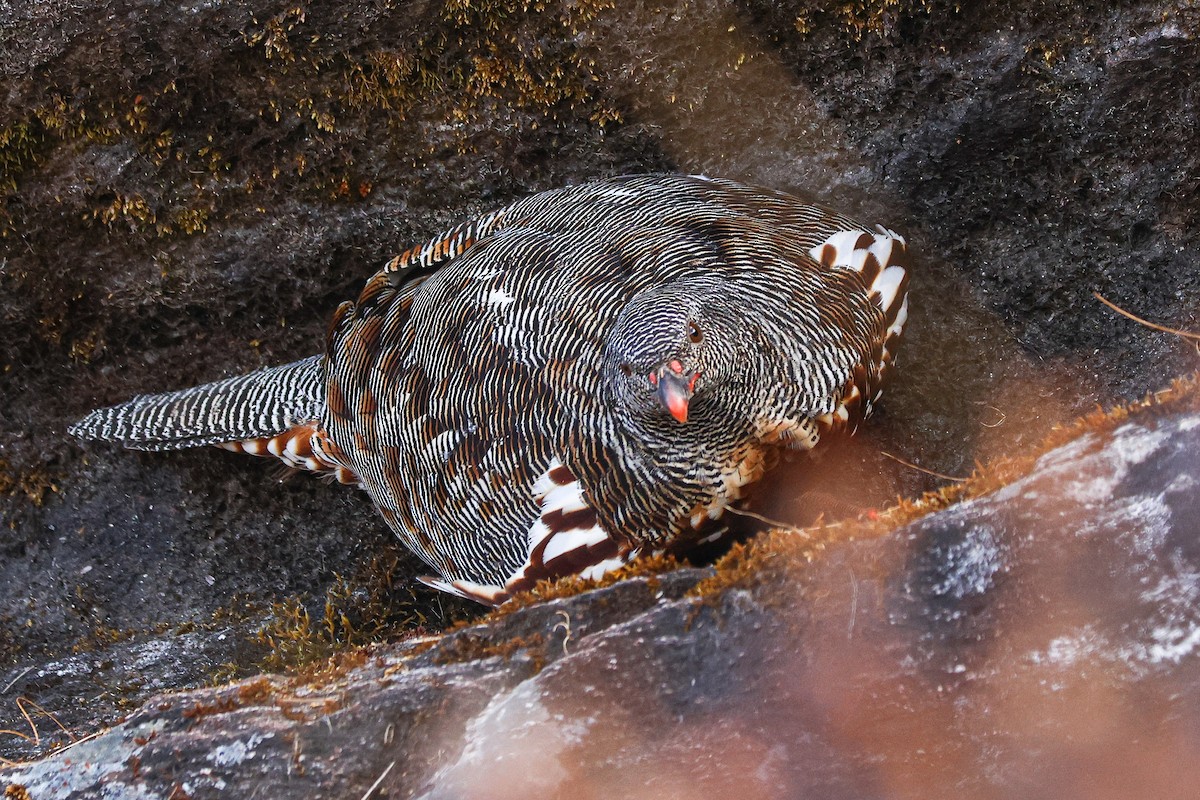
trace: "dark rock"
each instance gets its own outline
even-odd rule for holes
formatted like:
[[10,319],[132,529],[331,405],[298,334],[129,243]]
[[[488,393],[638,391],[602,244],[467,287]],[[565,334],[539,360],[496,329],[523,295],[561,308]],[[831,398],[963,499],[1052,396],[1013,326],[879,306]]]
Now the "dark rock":
[[[869,428],[812,464],[786,467],[766,490],[761,511],[793,520],[810,514],[809,496],[834,497],[833,507],[880,507],[940,483],[881,456],[881,450],[950,476],[1039,442],[1049,429],[1097,405],[1130,400],[1197,365],[1192,345],[1118,316],[1092,298],[1093,290],[1155,322],[1196,330],[1200,136],[1193,89],[1200,77],[1197,9],[1183,1],[838,4],[712,0],[684,5],[552,3],[540,12],[510,3],[313,3],[167,4],[149,0],[91,0],[82,4],[0,3],[0,488],[0,728],[29,735],[0,734],[0,758],[32,758],[70,740],[105,725],[155,692],[255,672],[268,653],[258,630],[308,643],[307,658],[419,624],[435,629],[476,612],[406,588],[422,566],[397,552],[362,496],[302,479],[278,486],[258,462],[223,453],[137,454],[71,443],[64,429],[89,409],[143,392],[176,388],[315,353],[330,314],[385,257],[465,216],[531,191],[602,175],[666,169],[713,172],[811,194],[906,233],[922,252],[899,380]],[[285,634],[286,608],[312,621]],[[934,584],[937,558],[968,558],[949,546],[925,568]],[[325,631],[327,598],[336,624]],[[945,606],[959,614],[967,596]]]
[[1029,474],[998,491],[939,511],[882,538],[830,542],[817,558],[809,558],[794,534],[776,534],[754,554],[763,571],[721,586],[709,571],[683,570],[533,605],[433,642],[379,646],[361,656],[362,664],[309,682],[264,677],[225,687],[157,697],[115,729],[47,759],[0,773],[36,797],[132,799],[181,791],[191,796],[502,798],[607,796],[872,797],[1094,797],[1193,796],[1200,788],[1200,773],[1188,758],[1200,729],[1200,510],[1200,411],[1143,414],[1109,432],[1091,431],[1040,457]]

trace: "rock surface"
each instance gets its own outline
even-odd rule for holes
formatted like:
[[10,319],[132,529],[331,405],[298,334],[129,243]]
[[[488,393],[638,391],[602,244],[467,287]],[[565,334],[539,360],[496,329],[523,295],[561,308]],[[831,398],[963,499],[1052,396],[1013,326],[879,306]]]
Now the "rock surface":
[[[903,230],[922,252],[900,378],[873,425],[811,469],[784,470],[761,502],[772,516],[792,518],[810,488],[868,507],[939,484],[880,455],[883,450],[939,472],[961,476],[976,462],[1032,445],[1053,425],[1098,404],[1130,399],[1197,365],[1192,346],[1119,317],[1092,298],[1093,290],[1157,323],[1195,330],[1200,259],[1200,134],[1193,88],[1200,79],[1200,13],[1192,2],[861,2],[822,12],[813,2],[573,3],[308,3],[172,4],[149,0],[0,3],[0,491],[0,731],[0,758],[32,758],[113,721],[154,693],[252,673],[291,641],[312,658],[397,628],[438,627],[475,611],[407,588],[422,568],[393,545],[362,497],[306,479],[276,485],[260,463],[221,452],[138,454],[71,443],[64,428],[92,407],[315,353],[330,314],[385,257],[465,216],[531,191],[607,174],[666,169],[720,174],[820,196],[854,214]],[[913,769],[951,769],[954,757],[943,755]],[[468,761],[445,781],[468,779]],[[870,736],[839,728],[834,739]]]
[[1200,411],[1142,414],[1107,432],[1091,431],[1040,457],[1029,474],[996,492],[949,507],[882,537],[831,542],[813,559],[795,534],[777,533],[751,550],[759,568],[718,586],[708,570],[684,569],[538,604],[427,643],[378,646],[335,673],[301,681],[265,676],[231,686],[156,697],[117,728],[50,758],[0,773],[35,798],[250,797],[522,798],[739,796],[753,798],[836,797],[1193,797],[1200,788],[1200,535]]

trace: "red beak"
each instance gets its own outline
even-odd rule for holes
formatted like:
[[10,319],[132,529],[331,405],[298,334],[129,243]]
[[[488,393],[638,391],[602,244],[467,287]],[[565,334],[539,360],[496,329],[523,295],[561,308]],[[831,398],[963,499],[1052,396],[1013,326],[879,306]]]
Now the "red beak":
[[698,374],[685,377],[681,363],[677,360],[673,360],[649,375],[650,383],[657,388],[657,399],[669,413],[680,423],[686,423],[688,419],[688,406],[693,393]]

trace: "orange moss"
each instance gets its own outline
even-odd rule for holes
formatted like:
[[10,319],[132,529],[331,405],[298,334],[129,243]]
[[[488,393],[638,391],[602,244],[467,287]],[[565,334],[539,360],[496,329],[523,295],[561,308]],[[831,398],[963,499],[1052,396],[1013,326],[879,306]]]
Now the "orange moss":
[[343,707],[343,703],[335,698],[329,697],[309,698],[288,697],[278,699],[276,705],[284,717],[290,720],[300,722],[308,722],[334,713]]
[[225,695],[216,698],[210,701],[197,701],[183,710],[180,715],[186,719],[195,721],[205,717],[223,714],[236,709],[240,707],[235,698]]
[[271,681],[263,676],[239,685],[237,692],[237,702],[243,706],[264,705],[275,695],[275,688]]
[[245,708],[275,706],[284,717],[292,720],[307,721],[336,712],[344,705],[340,699],[333,697],[298,697],[286,691],[284,686],[266,676],[260,676],[255,679],[231,686],[214,696],[195,702],[184,709],[180,715],[186,719],[196,720]]
[[503,638],[498,641],[489,635],[486,626],[481,626],[480,633],[463,632],[448,640],[442,640],[447,644],[435,658],[435,663],[440,664],[458,663],[496,657],[508,661],[521,652],[529,655],[535,672],[540,671],[548,661],[545,649],[548,644],[545,637],[539,633],[534,633],[527,636]]
[[[571,597],[586,591],[606,587],[633,577],[654,577],[684,566],[670,554],[653,554],[636,560],[595,580],[584,579],[577,576],[568,576],[554,580],[539,581],[531,589],[517,594],[508,602],[488,614],[483,621],[491,622],[527,606],[556,599]],[[648,583],[651,592],[657,592],[658,580],[652,580]]]
[[992,492],[1028,475],[1044,454],[1088,433],[1108,433],[1128,421],[1170,412],[1200,410],[1200,373],[1172,380],[1171,386],[1147,395],[1140,400],[1108,409],[1099,408],[1066,425],[1056,426],[1038,446],[1026,452],[999,459],[976,469],[966,481],[943,488],[912,501],[900,500],[897,505],[880,514],[875,531],[885,532],[958,502]]
[[895,505],[869,518],[840,521],[799,530],[778,529],[767,532],[746,543],[737,545],[716,563],[716,574],[693,587],[688,594],[694,597],[713,597],[731,588],[743,588],[770,581],[771,575],[813,560],[831,543],[883,536],[902,526],[957,503],[988,494],[1029,475],[1044,454],[1086,434],[1111,432],[1127,421],[1148,418],[1167,412],[1200,410],[1200,378],[1199,374],[1174,380],[1170,386],[1134,402],[1108,409],[1098,409],[1068,424],[1056,427],[1038,446],[1024,453],[998,459],[978,468],[965,481],[947,486],[912,500],[900,498]]

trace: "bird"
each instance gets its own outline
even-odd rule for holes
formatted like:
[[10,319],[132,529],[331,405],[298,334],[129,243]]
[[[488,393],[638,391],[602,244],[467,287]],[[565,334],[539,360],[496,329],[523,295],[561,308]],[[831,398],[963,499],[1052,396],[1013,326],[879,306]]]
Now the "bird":
[[831,430],[853,433],[878,403],[892,371],[908,313],[907,242],[884,226],[866,227],[825,206],[776,190],[703,175],[624,175],[543,191],[464,222],[389,260],[332,317],[323,354],[179,391],[138,396],[120,405],[93,411],[69,429],[77,437],[146,450],[170,450],[207,445],[278,459],[289,467],[319,473],[365,490],[389,528],[437,574],[420,579],[437,589],[495,607],[545,578],[601,576],[647,553],[680,552],[729,533],[729,513],[785,452],[810,450]]

